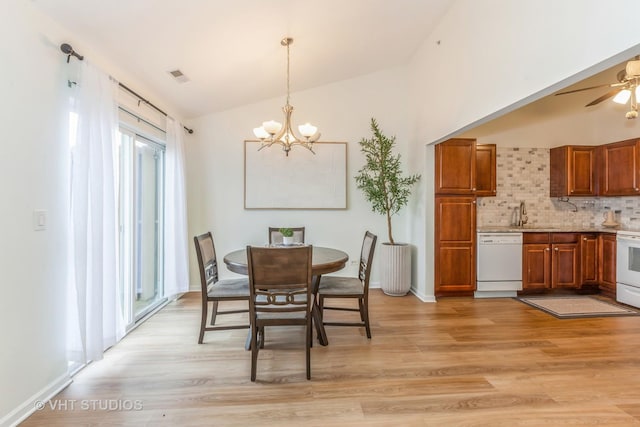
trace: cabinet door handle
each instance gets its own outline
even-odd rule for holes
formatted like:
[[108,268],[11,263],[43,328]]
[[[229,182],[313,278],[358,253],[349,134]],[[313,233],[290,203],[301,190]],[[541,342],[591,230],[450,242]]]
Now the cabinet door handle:
[[[476,190],[475,186],[473,189],[472,187],[472,191],[476,191]],[[637,189],[636,190],[637,192]]]
[[585,237],[582,238],[584,239],[582,240],[587,241],[587,238]]
[[560,249],[556,247],[556,248],[553,249],[556,251],[558,251]]
[[547,248],[546,247],[545,251],[549,251],[551,249]]

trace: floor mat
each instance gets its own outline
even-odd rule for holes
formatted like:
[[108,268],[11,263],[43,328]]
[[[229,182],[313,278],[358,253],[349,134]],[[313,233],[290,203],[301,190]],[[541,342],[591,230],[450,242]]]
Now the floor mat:
[[546,312],[558,318],[565,319],[595,317],[624,316],[629,316],[640,315],[640,312],[629,307],[623,306],[594,297],[590,296],[537,296],[535,297],[523,297],[517,298],[522,302],[536,308]]

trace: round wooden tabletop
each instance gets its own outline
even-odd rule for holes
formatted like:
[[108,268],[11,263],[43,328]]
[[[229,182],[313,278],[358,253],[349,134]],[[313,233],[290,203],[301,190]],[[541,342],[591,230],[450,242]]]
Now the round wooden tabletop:
[[[348,254],[340,250],[330,248],[313,246],[312,255],[312,271],[315,276],[326,274],[338,271],[345,267],[348,260]],[[246,249],[242,249],[228,253],[224,258],[224,262],[229,270],[236,273],[247,275],[248,273]]]

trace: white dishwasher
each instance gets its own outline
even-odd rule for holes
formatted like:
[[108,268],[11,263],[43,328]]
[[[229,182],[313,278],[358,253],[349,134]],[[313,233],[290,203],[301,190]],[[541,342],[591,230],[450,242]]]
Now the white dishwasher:
[[477,279],[476,290],[474,294],[475,298],[508,297],[517,297],[517,291],[522,290],[522,233],[511,232],[489,233],[479,232],[477,238]]

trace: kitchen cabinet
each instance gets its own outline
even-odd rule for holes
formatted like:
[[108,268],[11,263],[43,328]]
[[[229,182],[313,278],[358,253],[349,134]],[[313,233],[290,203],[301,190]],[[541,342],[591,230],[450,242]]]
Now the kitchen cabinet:
[[435,148],[435,194],[440,195],[473,195],[476,191],[476,143],[475,139],[451,139],[436,145]]
[[476,201],[474,196],[436,196],[435,201],[435,257],[435,296],[472,295],[476,285]]
[[[550,283],[551,277],[551,263],[550,248],[548,243],[528,243],[523,245],[523,290],[545,290],[551,287]],[[529,234],[528,232],[525,236]]]
[[597,147],[591,146],[563,146],[550,149],[550,197],[579,196],[594,196],[598,194],[597,189],[596,169],[597,167],[596,157]]
[[640,195],[640,139],[632,139],[628,140],[604,145],[598,147],[598,156],[600,160],[599,173],[600,177],[599,184],[599,194],[603,196],[621,196]]
[[523,238],[523,290],[530,291],[563,288],[579,288],[581,284],[580,269],[580,250],[578,233],[524,233]]
[[581,277],[580,284],[597,284],[599,280],[598,271],[599,262],[598,241],[598,235],[594,233],[586,233],[581,235],[580,240]]
[[616,235],[612,233],[603,233],[598,236],[599,267],[598,270],[598,280],[600,287],[600,292],[604,295],[615,299],[616,291]]
[[475,194],[479,197],[487,197],[496,196],[496,144],[476,144],[476,189]]

